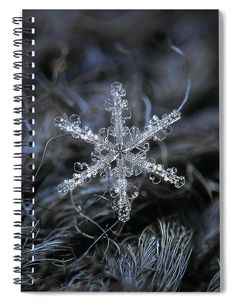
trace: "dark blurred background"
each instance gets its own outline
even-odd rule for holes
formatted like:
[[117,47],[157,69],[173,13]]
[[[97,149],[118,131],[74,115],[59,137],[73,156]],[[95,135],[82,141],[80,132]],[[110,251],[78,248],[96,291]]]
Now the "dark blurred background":
[[[182,110],[182,118],[173,127],[173,131],[164,142],[150,142],[151,148],[149,155],[166,166],[174,166],[178,168],[178,174],[186,176],[186,185],[178,191],[166,182],[155,186],[143,175],[136,180],[140,190],[140,196],[133,202],[130,221],[120,228],[120,233],[116,237],[117,244],[128,237],[137,237],[148,226],[157,224],[158,219],[170,221],[175,220],[193,232],[192,244],[193,250],[184,276],[179,286],[178,291],[207,291],[210,282],[219,269],[219,138],[218,27],[218,11],[210,10],[129,10],[82,10],[72,11],[42,10],[32,11],[24,10],[24,16],[35,16],[36,20],[36,104],[36,170],[40,166],[36,179],[36,218],[40,220],[37,224],[37,234],[35,243],[41,245],[35,275],[35,290],[66,290],[74,272],[69,267],[66,273],[59,272],[72,258],[79,258],[101,233],[98,225],[105,229],[116,221],[116,213],[111,209],[109,195],[105,194],[107,186],[104,178],[99,178],[84,186],[79,190],[75,189],[72,195],[62,198],[58,195],[56,186],[66,178],[71,178],[73,171],[73,164],[78,161],[90,163],[92,146],[69,136],[56,137],[63,134],[54,124],[54,118],[59,115],[67,118],[75,112],[81,116],[82,124],[90,127],[95,131],[110,125],[109,113],[104,110],[104,100],[110,96],[110,83],[120,81],[127,90],[127,98],[133,113],[128,125],[134,125],[142,129],[152,115],[168,113],[179,106],[185,94],[187,71],[183,58],[171,50],[170,46],[175,45],[183,51],[188,60],[192,84],[189,100]],[[110,281],[106,288],[97,286],[94,290],[106,290],[111,291],[119,289]],[[97,272],[95,267],[88,271],[93,279]],[[99,270],[100,279],[106,273]],[[73,290],[88,290],[84,288],[76,287]],[[97,245],[102,249],[102,240]]]

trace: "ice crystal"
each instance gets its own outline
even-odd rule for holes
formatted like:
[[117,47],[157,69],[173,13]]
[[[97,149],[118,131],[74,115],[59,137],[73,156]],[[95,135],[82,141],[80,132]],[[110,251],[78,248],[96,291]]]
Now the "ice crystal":
[[74,138],[82,139],[86,142],[94,145],[94,150],[91,154],[92,158],[92,163],[90,166],[86,163],[76,162],[74,165],[74,173],[72,178],[66,180],[58,186],[58,193],[65,195],[76,187],[89,182],[98,175],[107,175],[111,179],[110,190],[110,194],[113,199],[112,208],[118,211],[118,219],[123,222],[130,220],[131,203],[139,194],[137,187],[128,183],[127,178],[140,175],[143,171],[147,172],[152,183],[157,184],[162,180],[173,184],[177,189],[184,185],[185,181],[184,177],[176,175],[177,169],[173,167],[165,170],[163,165],[158,163],[153,159],[147,159],[147,153],[149,150],[149,140],[162,141],[171,130],[171,125],[182,117],[179,110],[174,110],[168,114],[164,114],[161,119],[155,114],[142,131],[133,126],[130,128],[125,125],[125,121],[131,118],[131,113],[128,107],[128,101],[125,99],[126,91],[118,81],[111,85],[111,94],[112,98],[105,101],[105,109],[111,113],[111,126],[107,128],[101,128],[96,135],[89,127],[81,127],[80,117],[76,114],[70,115],[70,122],[60,116],[55,119],[55,125],[64,131],[71,134]]

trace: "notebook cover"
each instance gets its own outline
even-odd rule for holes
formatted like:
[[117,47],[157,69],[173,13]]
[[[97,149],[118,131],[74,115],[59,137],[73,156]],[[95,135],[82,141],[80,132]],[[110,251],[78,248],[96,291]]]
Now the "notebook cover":
[[17,207],[14,211],[22,219],[15,222],[21,228],[15,235],[18,240],[14,246],[18,253],[14,258],[21,263],[15,270],[20,276],[15,278],[15,283],[21,283],[21,291],[95,291],[110,292],[114,291],[151,292],[220,292],[219,161],[219,61],[218,30],[219,12],[215,10],[23,10],[22,19],[14,18],[16,39],[14,43],[15,49],[15,102],[17,146],[22,148],[15,156],[19,162],[15,169],[21,170],[21,186],[14,189],[18,194],[14,201]]

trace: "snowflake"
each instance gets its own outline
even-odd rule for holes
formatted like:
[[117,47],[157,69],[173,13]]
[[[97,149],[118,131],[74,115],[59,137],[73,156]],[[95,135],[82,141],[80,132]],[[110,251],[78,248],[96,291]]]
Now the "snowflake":
[[128,107],[128,101],[124,98],[126,92],[121,83],[116,82],[111,85],[111,92],[112,98],[105,101],[105,109],[111,113],[111,126],[107,128],[101,128],[96,135],[89,127],[81,127],[80,117],[76,114],[70,115],[70,122],[60,116],[55,119],[55,126],[77,138],[83,139],[86,142],[94,145],[94,150],[91,154],[92,158],[92,163],[90,166],[85,163],[76,162],[74,165],[74,172],[73,177],[58,185],[58,193],[65,195],[76,187],[89,182],[98,175],[103,175],[108,176],[111,180],[109,191],[113,200],[111,208],[118,211],[118,219],[123,222],[130,220],[131,203],[138,195],[138,191],[137,187],[128,183],[127,178],[131,176],[139,176],[143,171],[147,172],[152,183],[157,184],[163,179],[163,180],[172,184],[177,188],[183,187],[186,178],[176,175],[177,169],[173,167],[165,170],[163,164],[157,164],[154,159],[150,160],[147,159],[147,153],[149,150],[149,145],[148,140],[152,139],[156,141],[162,141],[171,130],[171,125],[182,117],[179,110],[174,110],[168,114],[164,114],[160,120],[155,114],[148,123],[142,132],[136,127],[132,126],[131,128],[125,126],[125,121],[131,118],[131,113]]

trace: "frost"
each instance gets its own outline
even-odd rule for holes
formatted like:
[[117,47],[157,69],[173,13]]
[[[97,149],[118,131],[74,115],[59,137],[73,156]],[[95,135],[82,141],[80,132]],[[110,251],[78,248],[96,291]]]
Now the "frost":
[[112,98],[105,101],[105,109],[111,113],[111,126],[107,128],[101,128],[96,135],[89,127],[81,127],[81,121],[79,116],[75,114],[71,115],[69,121],[59,116],[55,120],[55,126],[66,132],[71,134],[74,138],[82,139],[86,142],[94,145],[94,150],[91,154],[92,160],[91,166],[85,163],[76,162],[74,165],[74,173],[72,178],[66,180],[58,186],[58,193],[65,195],[76,187],[89,182],[98,175],[108,175],[111,180],[110,194],[113,199],[112,209],[117,210],[119,220],[125,222],[130,219],[131,201],[138,196],[138,188],[128,183],[127,178],[133,176],[138,176],[144,171],[149,174],[149,178],[155,185],[163,181],[173,184],[177,188],[182,187],[185,183],[185,177],[176,175],[177,169],[173,167],[165,170],[163,165],[158,163],[153,159],[151,160],[147,159],[147,153],[150,148],[148,140],[152,139],[158,141],[165,139],[167,134],[172,131],[171,125],[182,117],[179,110],[173,110],[170,114],[165,114],[160,118],[154,115],[142,131],[134,126],[130,128],[125,125],[126,120],[131,118],[131,112],[128,106],[128,102],[125,98],[126,92],[121,83],[116,82],[111,85],[111,94]]

